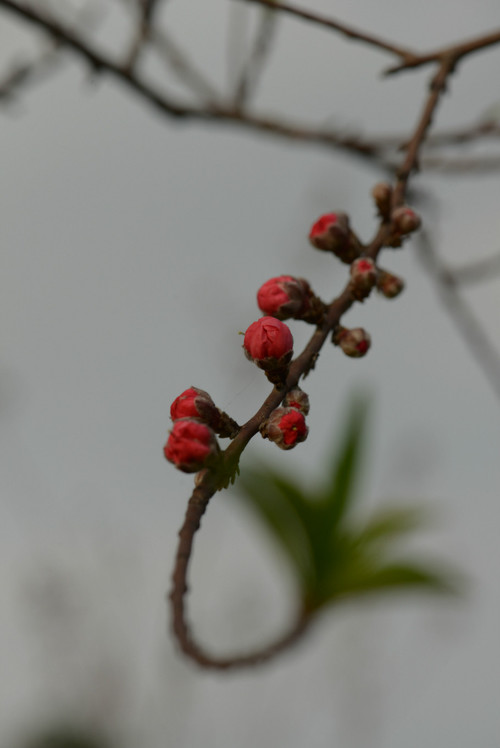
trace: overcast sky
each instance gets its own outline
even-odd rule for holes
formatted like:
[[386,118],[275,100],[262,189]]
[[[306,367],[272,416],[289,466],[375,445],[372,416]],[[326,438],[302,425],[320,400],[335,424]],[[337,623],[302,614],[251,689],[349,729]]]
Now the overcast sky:
[[[374,298],[350,311],[345,323],[369,329],[373,348],[364,360],[344,359],[338,350],[326,347],[306,387],[311,399],[308,441],[289,454],[257,441],[251,448],[311,481],[318,474],[352,391],[361,387],[373,393],[370,448],[363,483],[363,498],[372,506],[387,499],[434,505],[438,522],[419,547],[463,570],[469,578],[468,595],[454,602],[418,597],[345,607],[325,614],[308,639],[266,668],[224,676],[201,672],[178,655],[169,633],[165,600],[179,528],[193,482],[162,459],[170,402],[189,385],[202,387],[240,423],[254,413],[270,389],[265,377],[242,356],[240,332],[259,316],[254,297],[260,283],[283,272],[306,277],[321,296],[330,300],[345,284],[345,268],[307,245],[308,226],[323,212],[344,209],[365,241],[376,229],[370,189],[382,174],[343,155],[220,126],[172,123],[106,75],[97,79],[68,52],[57,72],[26,88],[0,112],[1,265],[0,434],[1,443],[0,596],[0,742],[6,745],[29,728],[62,718],[98,726],[128,747],[223,748],[286,745],[290,748],[422,748],[496,748],[500,731],[499,563],[500,404],[443,308],[417,257],[415,243],[382,255],[381,265],[405,277],[407,288],[397,302]],[[364,133],[409,132],[420,111],[429,70],[383,80],[380,73],[392,58],[294,20],[282,19],[256,107]],[[285,625],[293,603],[292,588],[273,546],[229,494],[215,496],[196,544],[189,611],[202,640],[222,652],[262,642]],[[392,0],[318,0],[308,6],[407,45],[425,50],[500,26],[497,0],[396,3]],[[468,177],[422,174],[415,183],[428,197],[420,208],[425,222],[449,262],[477,259],[500,250],[499,175]],[[161,17],[221,90],[232,81],[241,52],[228,53],[228,32],[243,45],[256,10],[216,0],[171,0]],[[500,47],[463,62],[435,121],[437,126],[467,125],[499,103]],[[469,288],[466,296],[499,351],[500,279]],[[0,64],[34,55],[33,36],[0,9]],[[99,42],[119,50],[129,31],[120,9],[109,1],[94,4],[103,11]],[[295,325],[296,351],[306,342],[307,330]],[[178,84],[168,77],[164,83],[180,96]],[[157,80],[161,68],[145,60]]]

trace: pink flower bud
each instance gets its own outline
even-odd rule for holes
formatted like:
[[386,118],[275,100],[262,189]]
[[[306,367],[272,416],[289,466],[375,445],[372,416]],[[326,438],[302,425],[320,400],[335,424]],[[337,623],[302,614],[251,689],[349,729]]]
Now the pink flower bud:
[[308,414],[310,409],[309,398],[307,394],[304,391],[297,387],[289,391],[286,395],[283,401],[283,405],[286,407],[294,408],[306,415]]
[[421,226],[421,220],[417,213],[407,206],[403,205],[395,209],[392,213],[391,218],[396,232],[400,235],[405,235],[415,231]]
[[347,329],[340,326],[334,333],[332,337],[332,342],[340,346],[342,350],[347,356],[356,358],[363,357],[369,349],[371,344],[371,339],[369,334],[362,328]]
[[395,298],[401,293],[404,288],[405,284],[402,278],[383,270],[379,270],[378,272],[376,285],[379,292],[387,298]]
[[205,424],[190,418],[183,418],[175,421],[164,448],[164,454],[166,458],[182,471],[188,473],[197,472],[219,454],[219,447],[214,433],[210,427]]
[[288,275],[283,275],[269,280],[261,286],[257,294],[257,300],[259,308],[266,314],[275,317],[280,320],[283,320],[291,317],[300,318],[302,313],[308,309],[309,305],[310,288],[308,283],[303,279],[298,279]]
[[351,283],[351,290],[354,296],[359,300],[364,299],[370,292],[376,282],[377,276],[377,270],[374,262],[371,258],[365,257],[360,257],[352,262],[350,267]]
[[330,251],[335,253],[340,249],[345,246],[349,238],[350,229],[348,216],[344,213],[329,213],[321,216],[313,225],[310,230],[309,239],[312,245],[316,248],[325,251]]
[[272,412],[269,418],[261,428],[261,433],[264,438],[267,438],[275,443],[282,449],[287,450],[293,448],[296,444],[305,440],[308,434],[308,430],[303,413],[296,409],[291,407],[279,407]]
[[212,399],[208,393],[195,387],[192,387],[186,390],[173,401],[170,410],[170,414],[172,421],[187,417],[200,419],[210,424],[211,419],[219,413]]
[[246,356],[264,370],[283,367],[290,361],[293,353],[293,338],[288,326],[279,320],[266,315],[250,325],[245,334],[243,346]]

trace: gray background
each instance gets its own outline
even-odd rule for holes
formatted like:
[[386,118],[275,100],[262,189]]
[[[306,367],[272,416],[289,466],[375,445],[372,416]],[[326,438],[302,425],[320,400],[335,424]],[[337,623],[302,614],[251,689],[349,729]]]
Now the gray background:
[[[219,748],[275,745],[348,748],[497,747],[500,739],[499,458],[499,404],[438,300],[417,259],[415,244],[383,255],[382,265],[406,278],[408,290],[394,303],[376,297],[350,311],[346,323],[367,327],[374,342],[368,358],[355,362],[326,347],[306,387],[312,402],[309,440],[291,455],[255,441],[248,453],[263,450],[277,465],[300,470],[304,482],[318,475],[353,388],[362,387],[373,393],[372,436],[362,490],[367,507],[388,499],[432,505],[437,520],[417,545],[423,553],[444,558],[468,574],[468,592],[462,599],[448,602],[423,596],[352,605],[325,613],[308,640],[266,668],[224,676],[200,671],[178,655],[169,634],[164,597],[191,479],[173,469],[162,457],[171,400],[190,384],[203,388],[238,420],[247,420],[270,389],[263,375],[242,356],[240,332],[258,316],[254,293],[265,279],[284,272],[307,277],[318,294],[330,299],[344,286],[346,269],[307,245],[308,226],[324,211],[346,209],[363,240],[376,228],[369,191],[381,173],[346,156],[225,127],[171,123],[105,75],[97,80],[68,52],[58,73],[20,93],[17,102],[1,113],[1,172],[0,525],[0,733],[3,746],[21,738],[25,731],[61,718],[99,727],[125,745]],[[385,80],[378,74],[392,58],[295,20],[281,19],[269,70],[256,101],[259,108],[362,132],[409,132],[420,109],[429,69]],[[293,587],[268,539],[228,493],[214,498],[196,545],[190,613],[201,639],[220,651],[257,644],[283,627],[293,606]],[[498,2],[315,1],[313,8],[421,50],[481,33],[500,24]],[[500,248],[499,177],[428,175],[415,180],[432,198],[421,209],[444,257],[457,262],[486,256]],[[256,10],[213,1],[171,0],[163,16],[194,57],[221,87],[235,77],[228,71],[227,38],[255,22]],[[500,48],[473,56],[459,68],[437,117],[437,126],[466,125],[499,101]],[[494,344],[499,346],[499,280],[468,288],[467,296]],[[33,35],[0,12],[0,62],[33,54]],[[119,7],[106,2],[99,40],[119,50],[130,32]],[[297,351],[306,342],[308,329],[293,326]],[[161,68],[146,60],[158,81]],[[181,92],[175,81],[166,79],[170,91]]]

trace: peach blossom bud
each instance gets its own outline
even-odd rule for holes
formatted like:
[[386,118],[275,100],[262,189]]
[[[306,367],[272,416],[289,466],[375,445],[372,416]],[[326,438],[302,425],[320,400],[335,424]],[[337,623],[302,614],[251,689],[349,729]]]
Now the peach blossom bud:
[[214,433],[209,426],[191,418],[183,418],[175,421],[164,448],[164,454],[166,458],[182,471],[188,473],[197,472],[213,460],[219,453],[219,447]]
[[377,270],[374,262],[371,258],[365,257],[360,257],[353,261],[350,267],[351,282],[350,286],[353,294],[358,300],[364,299],[368,295],[375,284],[377,277]]
[[375,185],[372,190],[372,195],[376,204],[379,214],[384,218],[388,218],[390,213],[392,193],[392,186],[382,182]]
[[286,395],[283,401],[283,405],[286,407],[291,407],[297,409],[305,415],[309,413],[310,408],[309,397],[303,390],[297,387],[289,391]]
[[293,448],[296,444],[305,440],[308,434],[308,430],[303,413],[296,409],[291,407],[279,407],[272,412],[269,418],[261,428],[261,433],[264,438],[267,438],[275,443],[282,449],[287,450]]
[[381,294],[390,299],[398,296],[404,288],[405,284],[403,279],[389,272],[379,269],[376,283],[377,289]]
[[273,317],[265,316],[250,325],[245,334],[243,346],[246,356],[257,364],[261,369],[272,369],[290,360],[293,352],[293,337],[287,325]]
[[349,237],[350,228],[348,216],[344,213],[329,213],[321,216],[312,226],[309,233],[309,240],[314,247],[321,250],[335,252],[343,247],[346,243]]
[[212,399],[208,393],[200,389],[194,387],[190,387],[178,396],[173,402],[170,409],[170,416],[173,421],[187,417],[200,419],[210,424],[210,420],[217,415],[217,409]]
[[309,306],[309,297],[311,293],[309,285],[304,279],[298,279],[288,275],[283,275],[269,280],[261,286],[257,294],[257,301],[259,307],[264,314],[272,316],[280,320],[291,318],[300,318],[303,312],[307,310]]
[[356,358],[363,357],[369,349],[371,344],[371,339],[369,334],[362,328],[349,329],[341,327],[336,330],[332,336],[333,343],[340,346],[342,350],[347,356]]
[[392,213],[391,218],[396,232],[401,235],[405,235],[415,231],[421,226],[421,220],[418,214],[406,205],[404,205],[395,209]]

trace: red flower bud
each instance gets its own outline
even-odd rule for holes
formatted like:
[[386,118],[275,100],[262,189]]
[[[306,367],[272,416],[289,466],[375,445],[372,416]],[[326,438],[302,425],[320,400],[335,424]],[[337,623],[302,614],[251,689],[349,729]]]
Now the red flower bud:
[[321,250],[334,252],[344,245],[345,245],[349,237],[349,221],[348,216],[344,213],[329,213],[321,216],[313,225],[310,230],[309,239],[313,246]]
[[407,206],[403,205],[395,209],[392,213],[391,218],[396,232],[400,235],[405,235],[415,231],[421,226],[421,220],[417,213]]
[[208,393],[195,387],[192,387],[186,390],[173,401],[170,410],[170,414],[172,421],[188,417],[193,418],[197,418],[210,424],[211,417],[218,413],[217,409],[212,399]]
[[189,418],[184,418],[175,421],[164,448],[164,456],[179,469],[187,473],[197,472],[206,466],[208,462],[219,454],[219,447],[214,433],[210,427],[205,424]]
[[334,331],[332,338],[333,343],[340,346],[342,350],[347,356],[356,358],[364,356],[370,348],[371,342],[370,335],[362,328],[348,329],[341,327]]
[[308,430],[303,413],[296,409],[291,407],[279,407],[272,412],[269,418],[261,428],[261,433],[264,438],[267,438],[275,443],[282,449],[287,450],[293,448],[296,444],[305,440],[308,434]]
[[379,292],[387,298],[394,298],[400,294],[404,288],[405,284],[402,278],[383,270],[379,270],[378,272],[376,285]]
[[361,257],[352,262],[350,267],[351,283],[351,290],[354,296],[359,300],[364,299],[370,292],[376,282],[377,276],[377,270],[374,262],[371,258]]
[[266,315],[250,325],[245,334],[243,346],[246,356],[264,370],[282,367],[290,361],[293,353],[293,338],[288,326],[279,320]]
[[304,391],[297,387],[289,391],[286,395],[283,401],[283,406],[294,408],[306,415],[308,414],[310,409],[309,398],[307,394]]
[[308,283],[303,279],[298,279],[288,275],[283,275],[269,280],[261,286],[257,294],[257,300],[259,308],[266,314],[275,317],[280,320],[283,320],[291,317],[300,318],[302,313],[308,309],[309,305],[310,288]]

